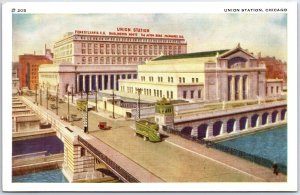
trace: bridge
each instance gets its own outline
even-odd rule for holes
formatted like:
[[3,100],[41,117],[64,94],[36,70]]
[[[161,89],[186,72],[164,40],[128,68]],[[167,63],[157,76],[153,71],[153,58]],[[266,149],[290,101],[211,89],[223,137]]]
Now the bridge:
[[56,129],[56,136],[64,142],[64,157],[63,170],[64,174],[70,182],[74,182],[83,180],[89,180],[104,177],[104,174],[94,169],[99,164],[103,163],[105,168],[106,168],[113,172],[118,178],[124,182],[144,182],[148,183],[159,182],[164,182],[162,180],[117,151],[95,138],[83,132],[79,127],[73,126],[68,123],[61,121],[57,115],[50,111],[42,107],[36,105],[28,99],[21,97],[22,101],[32,110],[36,113],[43,119],[48,121],[52,124],[52,128]]
[[[99,169],[103,168],[112,172],[123,182],[141,182],[145,183],[164,182],[226,181],[282,181],[286,181],[286,176],[273,177],[272,173],[269,169],[223,153],[212,149],[208,149],[204,146],[190,142],[179,137],[168,137],[165,141],[153,144],[154,143],[145,142],[141,139],[133,136],[133,133],[129,126],[134,122],[116,119],[112,121],[119,121],[120,126],[112,124],[114,130],[108,131],[101,131],[91,128],[97,126],[99,118],[89,121],[90,129],[90,134],[84,133],[81,126],[82,122],[72,124],[61,120],[54,112],[43,107],[35,105],[31,99],[26,97],[19,97],[26,105],[43,119],[48,121],[56,131],[57,136],[64,142],[64,161],[62,166],[62,170],[67,179],[71,182],[89,181],[95,179],[107,177]],[[60,104],[60,114],[66,114],[66,105]],[[72,112],[78,112],[75,108],[70,106]],[[91,112],[89,118],[98,113]],[[174,122],[179,122],[177,117]],[[190,117],[200,117],[195,115]],[[211,156],[211,158],[205,156]]]
[[286,100],[281,100],[268,103],[264,103],[244,106],[233,108],[214,111],[208,111],[200,113],[195,112],[183,114],[174,117],[174,128],[179,131],[183,134],[200,139],[204,139],[208,140],[212,139],[226,135],[228,136],[241,133],[243,132],[256,130],[260,128],[266,128],[281,124],[286,124],[287,118],[287,104]]

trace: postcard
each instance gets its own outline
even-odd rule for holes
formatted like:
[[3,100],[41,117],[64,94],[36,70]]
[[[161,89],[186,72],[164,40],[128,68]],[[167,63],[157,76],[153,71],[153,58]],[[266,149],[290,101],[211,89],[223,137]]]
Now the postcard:
[[36,3],[11,2],[3,4],[3,73],[3,129],[2,149],[3,159],[3,191],[109,191],[113,192],[140,191],[147,192],[174,191],[297,191],[297,185],[297,23],[297,5],[295,1],[266,3],[256,2],[227,2],[217,3],[191,2],[116,2]]

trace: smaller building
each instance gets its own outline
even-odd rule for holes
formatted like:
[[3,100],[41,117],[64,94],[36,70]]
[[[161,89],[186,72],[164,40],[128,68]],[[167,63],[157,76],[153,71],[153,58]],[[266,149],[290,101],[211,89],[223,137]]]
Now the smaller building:
[[266,88],[266,94],[267,98],[278,97],[280,97],[282,95],[283,87],[283,83],[284,83],[283,79],[267,79]]
[[20,85],[19,80],[17,73],[17,70],[13,70],[12,73],[12,95],[17,95],[20,89]]

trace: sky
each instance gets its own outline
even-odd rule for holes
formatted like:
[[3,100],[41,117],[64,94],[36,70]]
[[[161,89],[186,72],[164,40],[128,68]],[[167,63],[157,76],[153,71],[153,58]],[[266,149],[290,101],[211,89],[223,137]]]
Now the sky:
[[188,53],[195,52],[224,49],[230,49],[235,48],[239,42],[242,48],[247,49],[255,54],[261,52],[263,56],[274,56],[278,59],[285,61],[287,60],[287,15],[278,13],[274,14],[205,14],[177,14],[172,14],[14,14],[12,22],[13,26],[13,61],[18,61],[18,56],[31,53],[43,54],[45,45],[49,48],[53,49],[54,43],[62,38],[65,33],[77,30],[89,30],[96,31],[115,32],[118,27],[145,28],[150,29],[150,33],[169,34],[173,34],[184,35],[188,45]]

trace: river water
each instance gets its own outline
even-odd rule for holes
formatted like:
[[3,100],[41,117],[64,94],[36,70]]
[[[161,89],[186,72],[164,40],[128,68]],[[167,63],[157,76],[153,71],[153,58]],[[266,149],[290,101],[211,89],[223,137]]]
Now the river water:
[[265,158],[270,160],[274,162],[282,164],[286,166],[287,164],[287,125],[283,126],[256,133],[235,138],[217,143],[231,148],[232,148],[257,156]]
[[23,182],[28,183],[68,183],[68,181],[64,176],[61,170],[62,169],[56,169],[54,170],[37,172],[19,176],[15,176],[12,178],[12,182],[21,183]]

